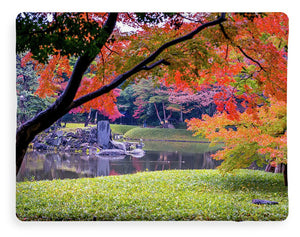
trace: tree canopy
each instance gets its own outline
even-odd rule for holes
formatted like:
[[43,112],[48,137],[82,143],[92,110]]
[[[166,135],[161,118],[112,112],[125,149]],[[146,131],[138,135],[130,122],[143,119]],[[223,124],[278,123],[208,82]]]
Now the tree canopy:
[[[84,111],[94,108],[114,119],[120,115],[115,104],[119,92],[117,87],[121,85],[125,87],[130,83],[135,83],[149,75],[167,87],[173,86],[177,92],[188,89],[191,94],[209,87],[226,88],[217,92],[213,97],[218,110],[224,118],[233,121],[241,121],[246,114],[254,121],[267,116],[259,114],[261,108],[270,108],[277,103],[286,103],[288,23],[287,15],[281,13],[122,13],[21,13],[17,18],[17,52],[28,52],[21,62],[24,67],[28,62],[34,63],[40,85],[35,93],[41,97],[56,96],[57,100],[47,109],[19,127],[17,134],[17,170],[28,145],[34,136],[49,126],[59,118],[73,109]],[[202,124],[195,118],[188,123],[197,132]],[[237,101],[243,101],[244,109],[242,114],[237,108]],[[124,32],[125,25],[131,27],[132,31]]]

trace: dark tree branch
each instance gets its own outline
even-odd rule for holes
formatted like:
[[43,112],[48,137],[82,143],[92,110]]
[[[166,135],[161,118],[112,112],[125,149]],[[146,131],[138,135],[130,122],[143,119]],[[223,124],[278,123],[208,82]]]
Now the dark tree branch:
[[119,53],[111,49],[107,46],[105,45],[107,44],[104,44],[105,48],[107,48],[110,52],[115,53],[118,55],[119,55]]
[[[63,93],[57,101],[56,100],[55,106],[59,106],[61,105],[65,107],[66,103],[68,106],[73,100],[79,87],[84,73],[87,69],[98,53],[99,52],[95,52],[94,55],[89,56],[87,54],[80,57],[78,59],[76,63],[70,79],[66,88]],[[116,13],[110,13],[103,27],[106,33],[105,37],[106,37],[103,41],[102,45],[98,45],[99,49],[101,50],[101,49],[105,44],[112,32],[115,27],[115,26],[117,19],[118,14]]]
[[131,70],[124,73],[115,78],[110,84],[106,85],[95,91],[79,98],[72,103],[68,109],[69,110],[70,110],[79,106],[80,106],[85,103],[100,96],[109,92],[121,84],[132,75],[138,73],[139,71],[146,70],[150,70],[157,66],[162,65],[160,64],[166,65],[170,65],[170,63],[164,59],[163,59],[154,63],[149,66],[144,66],[139,68],[138,70],[132,71]]
[[[49,127],[58,119],[68,112],[67,108],[69,107],[72,102],[79,87],[84,73],[86,71],[90,64],[96,56],[98,52],[95,52],[95,54],[91,56],[87,55],[88,54],[79,57],[75,65],[70,79],[66,88],[62,94],[51,106],[23,124],[17,129],[16,140],[16,172],[18,172],[20,168],[29,143],[33,140],[36,135],[45,129]],[[106,40],[103,40],[103,44],[104,44],[109,37],[113,30],[115,26],[117,19],[118,13],[110,13],[103,27],[106,32],[105,37],[107,37]],[[100,50],[103,46],[99,45]]]
[[265,70],[259,62],[251,57],[245,53],[245,52],[240,46],[236,46],[242,53],[245,57],[254,62],[258,65],[261,69],[262,70],[266,72]]
[[193,31],[181,37],[175,39],[164,44],[160,47],[148,57],[134,67],[130,70],[116,77],[110,84],[106,85],[95,91],[79,98],[76,100],[69,106],[68,111],[81,105],[106,93],[107,93],[121,84],[127,79],[131,76],[143,70],[149,70],[161,64],[168,65],[170,63],[163,59],[156,62],[149,66],[146,65],[153,61],[166,49],[172,46],[185,41],[191,39],[198,33],[204,29],[211,26],[219,24],[226,20],[225,17],[225,13],[222,13],[220,17],[216,20],[203,24],[197,28]]
[[161,64],[166,65],[170,65],[170,64],[167,60],[163,59],[160,60],[154,63],[149,66],[144,66],[140,69],[144,70],[148,70],[147,71],[152,69],[157,66]]
[[[259,62],[251,57],[238,45],[236,45],[236,46],[244,56],[250,60],[258,65],[261,69],[261,70],[265,71],[265,70]],[[230,38],[226,32],[223,25],[221,23],[219,24],[222,32],[226,39],[230,41],[234,46],[235,44]]]

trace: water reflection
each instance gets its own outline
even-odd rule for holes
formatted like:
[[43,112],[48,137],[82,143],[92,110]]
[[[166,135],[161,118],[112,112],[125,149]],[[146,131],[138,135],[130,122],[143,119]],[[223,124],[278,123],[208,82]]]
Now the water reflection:
[[93,155],[89,155],[74,153],[43,153],[35,151],[31,151],[26,154],[24,161],[17,177],[17,181],[32,180],[58,179],[103,176],[128,174],[145,171],[165,170],[174,169],[213,169],[220,164],[220,161],[216,161],[211,158],[211,152],[201,153],[197,153],[158,151],[147,151],[144,157],[140,158],[130,156],[126,156],[114,158],[104,158]]

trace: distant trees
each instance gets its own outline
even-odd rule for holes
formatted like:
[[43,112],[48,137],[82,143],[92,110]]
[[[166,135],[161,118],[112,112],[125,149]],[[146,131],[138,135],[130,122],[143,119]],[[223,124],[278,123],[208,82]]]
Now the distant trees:
[[156,116],[159,121],[159,124],[163,125],[168,122],[172,115],[172,110],[169,108],[173,105],[169,101],[169,97],[168,93],[167,88],[162,86],[162,84],[155,85],[154,81],[150,78],[146,79],[141,79],[137,84],[133,85],[134,94],[136,97],[134,103],[137,107],[133,116],[136,118],[146,119],[150,117],[151,113],[149,113],[149,109],[154,108]]
[[179,91],[172,86],[167,87],[162,83],[155,83],[156,79],[154,80],[150,78],[144,79],[140,79],[137,83],[128,86],[123,90],[121,92],[117,102],[118,107],[120,111],[126,111],[126,114],[131,116],[141,123],[145,121],[152,125],[163,125],[167,123],[175,124],[180,123],[184,123],[184,119],[188,118],[197,117],[201,118],[202,114],[207,114],[211,116],[216,112],[216,105],[214,102],[214,95],[221,90],[213,87],[203,87],[203,89],[199,91],[194,91],[187,88],[183,91]]
[[25,67],[21,67],[21,59],[25,56],[22,54],[18,54],[16,57],[16,89],[18,105],[17,108],[17,124],[20,125],[36,115],[37,114],[45,109],[54,101],[53,98],[49,97],[42,98],[35,94],[35,92],[38,86],[38,78],[34,70],[34,65],[30,64]]

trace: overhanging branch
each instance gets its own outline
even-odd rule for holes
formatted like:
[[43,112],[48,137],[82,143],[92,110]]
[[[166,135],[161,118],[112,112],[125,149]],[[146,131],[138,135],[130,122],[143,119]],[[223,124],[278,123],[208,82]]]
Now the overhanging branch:
[[154,63],[149,66],[145,66],[140,69],[144,70],[148,70],[147,71],[152,69],[157,66],[161,64],[166,65],[170,65],[170,64],[167,60],[163,59],[161,60],[160,60]]
[[220,17],[215,20],[201,25],[191,32],[183,36],[179,37],[164,44],[149,56],[130,70],[116,77],[110,84],[106,85],[95,91],[79,98],[71,103],[67,110],[69,111],[72,109],[82,105],[83,104],[104,94],[109,92],[121,84],[127,79],[131,76],[143,70],[150,70],[157,66],[162,64],[169,65],[170,63],[164,59],[158,61],[148,66],[147,65],[152,62],[166,49],[172,46],[177,44],[188,40],[193,38],[196,34],[208,27],[220,24],[226,20],[225,13],[222,13]]
[[261,70],[265,71],[265,70],[259,62],[251,57],[243,50],[241,46],[235,44],[230,38],[226,32],[223,25],[221,23],[219,24],[222,32],[226,39],[227,39],[240,50],[241,53],[247,58],[258,65],[261,69]]

